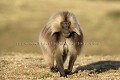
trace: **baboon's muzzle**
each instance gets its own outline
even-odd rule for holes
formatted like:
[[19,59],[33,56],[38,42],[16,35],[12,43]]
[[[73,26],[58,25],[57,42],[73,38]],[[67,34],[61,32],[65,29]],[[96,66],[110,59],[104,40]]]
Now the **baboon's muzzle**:
[[70,32],[69,30],[65,30],[64,29],[63,34],[65,37],[65,38],[69,38],[71,33]]

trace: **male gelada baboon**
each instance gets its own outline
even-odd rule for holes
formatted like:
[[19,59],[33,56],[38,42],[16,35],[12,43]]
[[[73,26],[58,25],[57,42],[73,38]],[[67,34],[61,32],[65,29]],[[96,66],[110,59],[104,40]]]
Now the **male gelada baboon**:
[[[78,21],[73,13],[66,11],[62,11],[64,12],[59,12],[54,15],[50,18],[48,22],[41,32],[40,35],[39,41],[44,57],[50,68],[50,71],[53,72],[58,72],[59,70],[60,76],[65,77],[67,77],[67,75],[72,73],[72,69],[75,61],[81,50],[83,41],[83,34],[80,28],[79,22]],[[69,55],[69,64],[67,70],[66,68],[65,70],[63,65],[68,55]],[[56,63],[56,65],[54,65],[54,60]]]

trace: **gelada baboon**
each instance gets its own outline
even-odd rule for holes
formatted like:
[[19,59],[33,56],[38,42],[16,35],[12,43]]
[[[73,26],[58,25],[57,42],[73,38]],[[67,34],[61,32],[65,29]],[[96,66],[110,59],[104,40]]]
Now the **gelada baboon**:
[[[62,11],[64,12],[59,12],[52,16],[49,20],[47,24],[43,29],[40,34],[39,42],[45,59],[48,64],[50,68],[51,73],[52,72],[56,72],[59,71],[60,75],[60,76],[65,77],[67,77],[67,75],[72,73],[72,69],[75,61],[81,50],[83,41],[83,34],[80,28],[79,22],[78,21],[73,13],[66,11]],[[69,64],[67,70],[66,68],[65,70],[63,65],[68,55],[69,55]],[[54,65],[54,60],[56,63],[56,65]]]

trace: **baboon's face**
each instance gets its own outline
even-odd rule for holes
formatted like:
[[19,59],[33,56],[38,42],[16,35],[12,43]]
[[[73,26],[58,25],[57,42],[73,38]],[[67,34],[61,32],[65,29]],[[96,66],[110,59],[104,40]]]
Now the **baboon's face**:
[[67,21],[63,21],[61,22],[62,32],[65,37],[65,38],[69,38],[70,36],[71,31],[70,30],[71,22]]

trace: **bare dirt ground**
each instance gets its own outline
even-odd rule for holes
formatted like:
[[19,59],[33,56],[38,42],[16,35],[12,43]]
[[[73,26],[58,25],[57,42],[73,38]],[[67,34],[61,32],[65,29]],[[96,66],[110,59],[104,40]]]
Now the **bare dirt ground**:
[[[42,55],[38,54],[34,54],[18,53],[11,53],[11,55],[0,55],[0,80],[65,80],[63,79],[70,80],[120,80],[120,55],[109,56],[109,55],[104,56],[100,55],[98,56],[80,55],[75,63],[73,71],[79,72],[71,75],[68,75],[68,78],[59,77],[59,73],[52,73],[50,72],[48,67],[45,63],[43,58]],[[68,59],[65,64],[65,69],[67,66]]]

